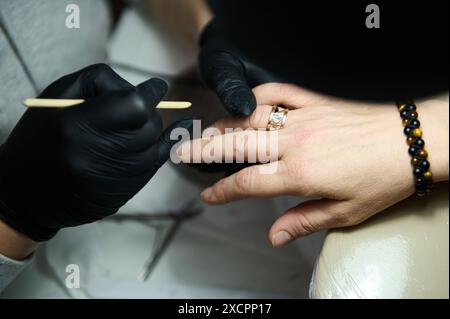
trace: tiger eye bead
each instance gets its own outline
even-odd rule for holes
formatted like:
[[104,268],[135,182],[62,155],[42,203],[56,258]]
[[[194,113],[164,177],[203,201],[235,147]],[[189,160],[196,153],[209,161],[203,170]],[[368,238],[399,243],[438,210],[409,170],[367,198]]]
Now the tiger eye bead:
[[426,159],[428,158],[428,154],[426,150],[424,149],[422,149],[422,151],[421,149],[417,155],[421,158]]
[[425,179],[430,180],[431,180],[433,176],[432,175],[431,171],[428,171],[424,173],[423,176]]
[[407,140],[407,144],[410,145],[413,143],[414,139],[414,137],[408,137]]
[[410,121],[409,119],[403,119],[402,123],[404,127],[408,126]]
[[402,112],[406,106],[406,104],[399,104],[397,105],[398,107],[399,112]]
[[414,111],[410,113],[409,116],[410,119],[417,119],[418,117],[418,113],[415,111]]
[[414,166],[414,167],[418,165],[420,163],[420,159],[416,157],[413,157],[411,161],[412,166]]
[[422,133],[423,134],[421,129],[419,128],[415,128],[412,132],[413,136],[421,138],[419,137],[422,137]]

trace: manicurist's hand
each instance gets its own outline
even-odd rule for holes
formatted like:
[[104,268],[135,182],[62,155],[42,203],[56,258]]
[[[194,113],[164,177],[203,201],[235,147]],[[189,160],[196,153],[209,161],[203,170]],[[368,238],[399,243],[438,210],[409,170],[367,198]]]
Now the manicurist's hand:
[[[294,239],[324,229],[356,225],[377,213],[413,194],[415,189],[410,158],[399,113],[395,104],[374,104],[334,99],[315,94],[292,85],[280,84],[266,84],[253,89],[259,106],[250,117],[223,119],[214,126],[224,133],[226,128],[265,128],[273,105],[281,105],[291,108],[284,128],[277,132],[278,157],[270,163],[252,166],[220,181],[202,192],[202,199],[209,204],[221,204],[249,197],[269,197],[283,195],[295,195],[314,199],[287,210],[271,227],[269,238],[274,246],[280,246]],[[437,101],[428,101],[417,105],[435,182],[448,180],[448,103]],[[179,148],[179,155],[185,162],[200,154],[205,163],[214,159],[259,154],[254,150],[266,148],[269,143],[260,143],[262,135],[267,135],[266,141],[271,139],[265,131],[231,133],[202,141],[196,140]],[[189,152],[198,148],[209,151],[203,152]]]
[[236,48],[235,48],[228,42],[223,34],[220,26],[216,20],[212,20],[206,27],[201,36],[200,44],[201,50],[199,60],[200,73],[207,86],[215,92],[228,112],[235,116],[248,116],[253,112],[256,106],[256,99],[251,89],[258,84],[269,82],[273,80],[272,76],[261,68],[245,60]]
[[[59,229],[93,222],[113,214],[139,191],[152,177],[169,156],[172,144],[176,142],[170,140],[170,128],[163,132],[161,119],[155,107],[166,93],[168,87],[162,80],[152,79],[136,87],[130,84],[104,65],[93,65],[73,74],[68,75],[51,84],[39,97],[46,98],[81,98],[86,100],[84,104],[62,109],[42,108],[28,109],[0,149],[0,220],[11,229],[25,235],[36,242],[45,241],[54,236]],[[173,127],[190,127],[191,120],[175,123]]]

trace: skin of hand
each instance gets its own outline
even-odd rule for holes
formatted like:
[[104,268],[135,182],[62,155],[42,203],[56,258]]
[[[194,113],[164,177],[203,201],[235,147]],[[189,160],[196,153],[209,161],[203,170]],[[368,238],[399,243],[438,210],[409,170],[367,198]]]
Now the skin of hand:
[[0,219],[0,254],[14,260],[19,261],[26,259],[35,250],[38,245],[38,243],[34,241],[25,235],[17,231],[9,226]]
[[[202,192],[202,198],[206,203],[221,204],[249,197],[268,197],[284,195],[294,195],[313,199],[288,210],[272,225],[268,237],[274,246],[281,246],[297,238],[325,229],[356,225],[413,194],[415,190],[411,162],[401,120],[395,104],[374,104],[336,99],[323,96],[310,92],[293,85],[272,83],[256,87],[254,91],[259,106],[251,116],[244,118],[226,118],[213,125],[223,133],[226,128],[266,128],[272,105],[283,105],[290,109],[284,129],[278,130],[278,161],[246,168],[222,180]],[[435,182],[448,181],[448,155],[449,103],[433,100],[417,104],[420,120]],[[202,161],[210,161],[217,156],[216,149],[222,153],[227,149],[235,158],[237,154],[245,155],[262,145],[249,143],[250,137],[270,133],[265,131],[255,131],[249,136],[241,132],[233,133],[233,139],[225,140],[226,135],[218,135],[206,140],[195,140],[184,144],[176,150],[184,163],[192,160],[194,154],[201,154]],[[275,165],[275,174],[263,174],[261,168]],[[208,152],[203,151],[207,146]]]
[[59,229],[93,222],[114,214],[146,184],[169,157],[171,148],[176,142],[170,139],[170,132],[176,127],[190,129],[193,120],[182,120],[163,131],[161,117],[155,108],[167,91],[167,84],[159,79],[151,79],[136,87],[121,78],[108,66],[100,64],[91,66],[57,80],[44,90],[40,97],[47,98],[84,98],[86,103],[67,108],[33,108],[26,111],[0,150],[0,218],[5,224],[36,242],[44,241],[53,237]]

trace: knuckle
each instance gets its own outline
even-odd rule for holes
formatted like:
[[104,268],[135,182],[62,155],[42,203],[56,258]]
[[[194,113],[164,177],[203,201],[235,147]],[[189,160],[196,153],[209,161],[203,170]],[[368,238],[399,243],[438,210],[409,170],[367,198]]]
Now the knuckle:
[[253,174],[251,170],[249,169],[245,169],[237,173],[235,179],[236,191],[240,193],[243,193],[251,187]]
[[299,236],[302,236],[311,234],[319,230],[319,229],[318,225],[314,224],[306,214],[302,214],[300,213],[295,215],[296,219],[294,225],[293,225],[295,233]]
[[249,118],[249,126],[253,128],[260,128],[267,119],[264,118],[265,116],[264,112],[259,108],[257,108],[252,114]]
[[287,162],[284,169],[282,172],[286,177],[287,187],[294,189],[303,196],[308,197],[313,197],[321,193],[322,186],[316,175],[315,169],[311,165],[307,165],[306,160],[302,158],[296,158],[295,160],[288,163]]
[[212,190],[213,196],[214,197],[220,201],[222,201],[226,200],[226,198],[224,188],[225,183],[223,179],[221,180],[213,186]]
[[355,226],[361,224],[364,220],[365,222],[365,218],[359,215],[360,214],[349,213],[347,217],[346,224],[346,226]]
[[352,223],[352,218],[351,214],[347,214],[349,213],[345,211],[337,211],[333,213],[333,219],[337,227],[338,226],[350,226]]
[[349,209],[343,209],[341,210],[337,210],[333,212],[333,219],[336,225],[336,227],[340,226],[344,227],[357,225],[364,221],[364,219],[361,215],[354,211]]
[[308,140],[314,135],[315,131],[313,129],[304,127],[301,127],[296,129],[293,135],[293,141],[295,145],[303,145],[306,143],[304,142]]
[[237,158],[244,158],[244,157],[249,145],[249,135],[244,132],[245,133],[239,134],[238,133],[235,137],[234,150],[236,157]]
[[294,179],[298,181],[301,180],[303,184],[304,177],[306,174],[307,166],[309,165],[305,165],[304,160],[301,158],[296,158],[295,160],[290,162],[286,167],[286,173]]

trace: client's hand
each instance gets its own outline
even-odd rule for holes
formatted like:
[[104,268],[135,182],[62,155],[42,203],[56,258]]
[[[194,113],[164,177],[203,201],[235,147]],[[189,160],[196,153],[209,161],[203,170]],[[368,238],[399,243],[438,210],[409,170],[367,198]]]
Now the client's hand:
[[136,87],[121,78],[106,65],[94,65],[60,79],[52,84],[42,93],[41,98],[83,98],[87,101],[80,105],[62,109],[40,108],[28,109],[0,150],[0,219],[9,226],[36,241],[49,240],[60,228],[80,225],[96,221],[114,213],[138,192],[145,185],[168,158],[172,144],[177,141],[170,141],[170,130],[176,126],[187,127],[191,125],[190,120],[180,122],[163,133],[161,117],[154,109],[167,91],[167,86],[162,80],[152,79]]
[[[219,121],[215,126],[223,133],[226,128],[266,128],[272,105],[283,105],[291,109],[287,116],[285,128],[278,131],[278,161],[249,167],[220,181],[202,192],[202,199],[207,203],[220,204],[248,197],[267,197],[283,195],[296,195],[315,199],[292,208],[279,218],[271,228],[269,236],[273,245],[280,246],[298,237],[310,234],[318,230],[355,225],[414,193],[414,180],[401,120],[395,105],[366,104],[329,98],[314,94],[292,85],[268,84],[253,89],[259,105],[250,117],[238,119],[230,118]],[[448,180],[448,104],[434,101],[417,105],[418,107],[435,181]],[[224,158],[216,152],[247,157],[251,154],[266,154],[260,150],[268,143],[261,143],[261,137],[271,133],[264,131],[229,133],[233,136],[220,135],[201,142],[203,162],[209,162],[215,158]],[[192,157],[188,149],[196,149],[200,141],[193,141],[178,150],[181,158],[187,162]]]

